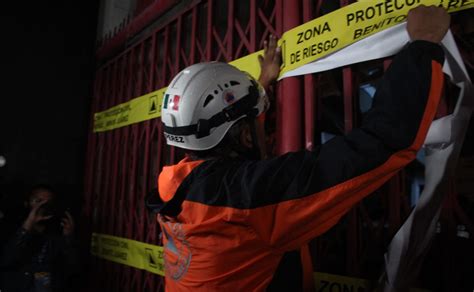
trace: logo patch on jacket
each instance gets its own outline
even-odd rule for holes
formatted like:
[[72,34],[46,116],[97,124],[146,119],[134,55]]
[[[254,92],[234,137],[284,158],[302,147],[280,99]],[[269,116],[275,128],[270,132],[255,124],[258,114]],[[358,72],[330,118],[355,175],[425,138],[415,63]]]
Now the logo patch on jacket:
[[167,242],[164,247],[164,259],[166,276],[176,281],[180,280],[186,273],[190,264],[192,256],[189,243],[187,240],[186,235],[182,227],[182,224],[178,223],[164,222],[162,220],[163,233]]

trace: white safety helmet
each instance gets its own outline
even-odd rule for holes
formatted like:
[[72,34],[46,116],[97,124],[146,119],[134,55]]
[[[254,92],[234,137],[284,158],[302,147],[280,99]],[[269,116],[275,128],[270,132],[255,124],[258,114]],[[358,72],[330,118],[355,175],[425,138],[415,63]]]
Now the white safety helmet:
[[168,145],[191,150],[207,150],[212,148],[220,142],[234,123],[247,116],[258,116],[268,108],[268,102],[263,87],[249,75],[226,63],[212,62],[195,64],[179,72],[171,82],[164,95],[162,106],[162,121],[164,125],[164,132]]

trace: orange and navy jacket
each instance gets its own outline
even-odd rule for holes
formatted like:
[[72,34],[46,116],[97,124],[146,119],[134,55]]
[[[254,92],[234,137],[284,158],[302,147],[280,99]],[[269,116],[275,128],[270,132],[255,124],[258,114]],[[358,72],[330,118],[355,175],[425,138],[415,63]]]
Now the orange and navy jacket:
[[396,56],[377,89],[372,108],[364,119],[361,126],[346,135],[334,138],[313,151],[298,151],[262,161],[219,159],[200,161],[182,160],[176,165],[164,168],[158,179],[158,188],[163,204],[157,219],[162,227],[167,291],[262,291],[283,288],[273,284],[284,279],[277,279],[279,265],[285,253],[296,250],[331,227],[360,200],[377,189],[402,168],[414,159],[423,142],[437,110],[443,87],[442,65],[444,58],[444,53],[439,45],[423,41],[416,41],[409,44]]

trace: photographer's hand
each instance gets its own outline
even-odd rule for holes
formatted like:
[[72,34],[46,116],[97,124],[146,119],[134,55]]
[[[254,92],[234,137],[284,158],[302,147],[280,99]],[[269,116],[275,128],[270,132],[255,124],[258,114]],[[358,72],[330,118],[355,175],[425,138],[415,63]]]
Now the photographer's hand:
[[62,219],[61,223],[63,230],[63,235],[66,236],[71,236],[74,232],[74,228],[75,226],[74,221],[71,215],[67,210],[65,213],[66,215],[67,216]]
[[36,224],[42,221],[49,219],[53,217],[52,215],[47,215],[47,216],[43,214],[43,210],[41,208],[44,204],[48,202],[47,200],[44,201],[34,206],[31,210],[27,218],[24,223],[23,222],[22,228],[28,231],[32,231]]

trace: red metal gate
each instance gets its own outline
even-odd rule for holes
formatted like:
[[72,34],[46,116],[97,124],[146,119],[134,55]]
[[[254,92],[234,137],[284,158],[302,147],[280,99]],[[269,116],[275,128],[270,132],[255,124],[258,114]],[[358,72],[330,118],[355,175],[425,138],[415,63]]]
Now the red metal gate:
[[[113,106],[166,86],[173,76],[183,68],[197,62],[215,60],[228,62],[260,49],[270,33],[281,36],[282,32],[318,16],[341,5],[347,5],[350,1],[301,0],[297,1],[269,0],[223,1],[206,0],[202,1],[182,1],[182,10],[157,27],[97,69],[91,113],[103,111]],[[162,133],[160,120],[156,119],[102,133],[90,133],[86,164],[84,221],[86,238],[90,232],[103,233],[160,245],[159,228],[154,217],[145,210],[144,199],[147,192],[155,187],[157,175],[163,166],[174,163],[181,155],[176,149],[166,146]],[[375,221],[364,202],[350,212],[338,226],[311,244],[315,270],[376,279],[380,270],[373,268],[375,263],[380,268],[384,248],[410,210],[406,194],[406,175],[403,171],[373,195],[369,203],[378,205],[381,213]],[[276,152],[281,153],[305,148],[310,149],[320,143],[320,129],[318,125],[324,110],[319,85],[329,75],[340,81],[340,87],[343,100],[344,130],[348,131],[356,126],[359,114],[358,96],[361,71],[357,65],[332,72],[285,79],[277,84]],[[89,291],[157,291],[163,288],[162,278],[154,274],[103,260],[94,257],[90,272],[91,276]],[[375,66],[386,68],[390,61],[379,61]],[[106,58],[103,47],[98,51],[101,58]],[[151,1],[140,1],[144,6]]]

